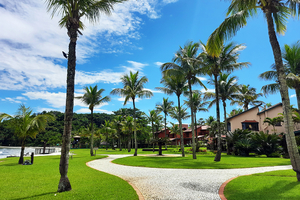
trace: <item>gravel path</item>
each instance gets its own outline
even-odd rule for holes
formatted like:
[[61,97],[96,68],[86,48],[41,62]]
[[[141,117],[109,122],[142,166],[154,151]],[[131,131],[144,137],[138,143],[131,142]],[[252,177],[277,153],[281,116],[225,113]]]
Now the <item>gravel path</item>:
[[223,182],[229,179],[237,176],[270,171],[291,169],[291,166],[260,167],[258,168],[230,169],[165,169],[157,168],[137,167],[125,166],[111,163],[112,160],[124,157],[131,155],[109,155],[109,157],[102,159],[91,161],[87,165],[98,170],[118,176],[127,181],[139,189],[146,200],[193,200],[197,199],[210,200],[220,200],[218,193],[219,189]]

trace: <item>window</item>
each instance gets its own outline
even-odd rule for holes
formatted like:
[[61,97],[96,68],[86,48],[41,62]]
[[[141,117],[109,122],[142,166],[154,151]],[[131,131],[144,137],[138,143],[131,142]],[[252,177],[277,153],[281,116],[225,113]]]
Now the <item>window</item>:
[[189,133],[186,133],[186,137],[189,137]]
[[280,121],[276,123],[275,126],[282,126],[282,125],[281,121]]
[[229,121],[227,124],[227,130],[230,131],[231,131],[231,123]]
[[255,131],[259,131],[258,126],[258,122],[242,122],[242,129],[245,130],[246,129]]

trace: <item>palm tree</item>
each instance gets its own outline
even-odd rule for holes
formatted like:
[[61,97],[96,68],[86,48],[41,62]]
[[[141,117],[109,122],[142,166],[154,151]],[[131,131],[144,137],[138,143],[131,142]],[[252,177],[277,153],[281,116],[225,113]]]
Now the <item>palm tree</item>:
[[111,125],[110,121],[105,120],[104,124],[102,124],[101,129],[101,133],[105,136],[106,140],[106,151],[108,148],[108,140],[109,136],[112,136],[116,131],[116,130],[112,128],[112,123]]
[[[220,73],[220,77],[218,81],[219,95],[220,98],[223,104],[224,115],[224,119],[226,130],[227,132],[227,122],[226,101],[229,100],[233,101],[233,97],[234,99],[236,97],[236,93],[238,89],[237,82],[236,83],[237,77],[235,76],[230,77],[229,78],[230,74],[222,73]],[[211,92],[206,92],[205,95],[206,97],[211,98],[215,97],[215,93]],[[211,107],[214,102],[215,104],[216,99],[214,99],[211,103],[209,107],[210,108]]]
[[244,46],[240,45],[236,45],[232,42],[226,45],[223,42],[220,47],[221,49],[217,57],[213,55],[208,51],[210,47],[201,42],[202,52],[199,57],[199,60],[201,60],[205,73],[212,77],[213,77],[215,85],[216,103],[217,122],[218,136],[218,150],[216,155],[214,161],[221,161],[221,141],[220,118],[219,98],[218,77],[221,72],[225,72],[229,73],[235,70],[240,69],[244,67],[247,67],[251,64],[248,62],[236,62],[239,57],[239,52],[245,48]]
[[[283,109],[285,114],[284,118],[286,134],[288,135],[287,140],[287,145],[293,169],[297,174],[297,180],[300,181],[300,158],[295,138],[292,117],[292,112],[290,106],[290,102],[284,66],[280,47],[276,33],[283,34],[285,33],[287,20],[290,15],[295,15],[299,10],[300,1],[290,0],[251,0],[247,1],[241,0],[231,0],[231,4],[228,9],[227,16],[229,15],[221,25],[213,32],[209,38],[207,45],[209,48],[209,52],[214,56],[218,56],[218,55],[222,48],[221,47],[225,40],[236,34],[239,29],[247,24],[247,19],[248,19],[258,13],[257,10],[260,9],[263,13],[267,22],[269,39],[273,52],[277,74],[278,80],[280,84],[280,91],[283,105]],[[275,24],[276,26],[276,32],[275,30]]]
[[[203,84],[197,76],[201,74],[202,74],[202,70],[200,67],[199,62],[197,59],[197,52],[199,48],[199,43],[197,43],[189,42],[188,44],[184,46],[184,48],[180,47],[180,48],[176,53],[174,58],[173,59],[173,63],[164,63],[161,67],[164,76],[178,75],[182,74],[188,82],[189,92],[190,99],[192,99],[192,84],[199,84],[206,89],[205,85]],[[194,126],[194,120],[193,109],[191,106],[191,115],[192,137],[193,159],[196,159],[195,139]]]
[[215,121],[217,120],[212,116],[210,116],[205,120],[205,124],[209,126]]
[[272,118],[266,117],[264,121],[263,122],[263,123],[267,123],[269,126],[273,126],[273,130],[274,132],[272,133],[275,133],[276,130],[275,127],[277,124],[283,122],[283,117],[281,116]]
[[126,105],[129,100],[132,100],[133,104],[134,116],[134,131],[135,151],[134,156],[137,156],[137,147],[136,126],[136,110],[135,103],[136,97],[140,98],[147,97],[145,98],[149,98],[154,95],[151,91],[147,90],[144,89],[144,84],[148,82],[148,79],[144,76],[139,79],[139,72],[133,73],[132,74],[131,70],[129,75],[125,75],[121,77],[121,80],[123,84],[123,88],[117,88],[111,91],[111,94],[115,95],[116,94],[120,95],[124,97],[125,97],[124,105]]
[[[170,134],[174,134],[175,138],[177,138],[177,135],[180,135],[180,131],[181,133],[179,126],[177,124],[170,122],[171,124],[170,128],[169,126]],[[178,149],[177,145],[177,141],[175,139],[176,145],[176,149]]]
[[118,115],[114,117],[112,122],[114,127],[117,132],[118,138],[118,142],[119,150],[122,151],[121,141],[122,135],[122,125],[123,117],[120,115]]
[[[180,98],[181,94],[185,91],[187,91],[188,87],[185,83],[186,83],[185,77],[182,75],[181,74],[174,76],[163,76],[161,82],[164,86],[165,87],[157,87],[155,88],[169,95],[174,94],[176,94],[178,103],[178,110],[179,114],[181,111]],[[179,119],[178,122],[179,123],[180,135],[181,146],[182,156],[183,157],[185,156],[184,147],[184,143],[182,125],[182,119]]]
[[188,98],[189,99],[184,101],[186,105],[188,105],[190,108],[191,106],[193,107],[194,117],[195,137],[197,137],[197,119],[196,114],[199,110],[200,111],[208,112],[208,110],[209,109],[203,108],[209,104],[209,102],[208,101],[204,101],[204,99],[202,97],[202,93],[200,91],[194,90],[192,95],[192,99]]
[[[284,65],[286,76],[287,84],[289,88],[295,89],[295,91],[297,99],[298,109],[300,109],[300,45],[297,41],[297,43],[290,46],[286,44],[285,43],[282,55],[284,61]],[[280,89],[275,65],[273,65],[271,71],[267,71],[259,75],[260,78],[266,80],[273,80],[277,82],[276,83],[272,83],[264,86],[261,88],[265,95],[268,94],[272,94],[276,92],[280,91]]]
[[24,160],[25,141],[27,137],[35,138],[38,133],[44,131],[47,125],[47,123],[54,120],[54,116],[50,114],[43,114],[34,116],[30,107],[26,108],[24,104],[21,104],[15,117],[13,117],[7,114],[3,113],[0,116],[0,122],[4,119],[11,119],[13,120],[13,124],[15,127],[15,134],[21,141],[21,150],[20,157],[18,163],[19,164],[23,164]]
[[69,46],[69,51],[67,57],[68,61],[67,78],[67,92],[66,97],[65,116],[65,120],[62,146],[60,164],[60,168],[59,166],[61,176],[58,188],[58,192],[70,191],[72,188],[69,180],[67,176],[68,170],[68,162],[71,138],[72,121],[73,117],[74,93],[75,78],[76,56],[76,45],[78,34],[83,34],[79,31],[84,29],[84,25],[81,18],[86,17],[89,21],[94,22],[98,21],[101,12],[102,13],[109,15],[113,9],[113,7],[116,3],[120,3],[126,0],[70,0],[45,0],[49,13],[52,9],[52,17],[57,13],[63,15],[59,23],[60,27],[67,27],[67,33],[70,39]]
[[[168,98],[163,98],[163,102],[159,104],[156,105],[156,109],[160,112],[163,112],[165,116],[164,118],[165,126],[165,137],[167,137],[167,123],[166,121],[168,113],[172,110],[172,106],[174,102],[173,101],[169,101]],[[167,143],[166,145],[166,150],[167,148]]]
[[131,136],[134,129],[134,118],[130,116],[127,116],[123,122],[122,121],[123,128],[122,126],[122,131],[127,135],[128,145],[128,152],[132,151],[131,150]]
[[83,90],[85,91],[84,95],[79,97],[74,97],[78,99],[79,99],[84,103],[89,106],[89,108],[91,111],[91,126],[90,149],[90,155],[93,156],[94,156],[93,151],[94,143],[94,139],[93,120],[93,114],[95,106],[108,102],[111,100],[109,96],[102,97],[102,93],[106,90],[102,89],[99,89],[99,91],[96,84],[94,87],[90,86],[88,87],[86,86]]
[[257,100],[257,98],[263,96],[263,94],[261,93],[256,93],[256,88],[250,87],[250,85],[239,85],[237,89],[238,89],[238,93],[235,96],[235,100],[231,102],[231,105],[238,104],[239,106],[243,106],[244,111],[248,110],[250,105],[255,106],[264,103],[263,101]]

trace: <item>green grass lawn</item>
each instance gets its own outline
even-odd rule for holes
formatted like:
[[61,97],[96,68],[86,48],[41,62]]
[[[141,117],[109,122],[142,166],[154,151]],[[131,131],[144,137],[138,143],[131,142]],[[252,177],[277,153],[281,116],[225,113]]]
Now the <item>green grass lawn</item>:
[[[110,148],[107,150],[104,148],[100,148],[95,152],[98,154],[132,154],[133,156],[135,149],[131,149],[131,152],[128,152],[128,150],[122,149],[122,151],[121,151],[117,148],[114,150]],[[163,154],[181,154],[181,150],[180,152],[179,148],[169,147],[168,149],[163,151]],[[152,152],[154,151],[142,151],[141,147],[139,150],[138,148],[138,154],[158,154],[158,151]],[[191,148],[192,147],[185,147],[185,152],[186,154],[190,154],[192,153]],[[209,151],[208,152],[204,154],[214,154]],[[158,147],[154,148],[157,149],[158,149]],[[151,148],[146,148],[149,149],[153,149]],[[207,149],[205,148],[200,148],[203,149]],[[164,147],[163,148],[164,150]]]
[[176,168],[197,169],[223,169],[242,168],[257,167],[270,166],[287,165],[291,164],[289,159],[277,158],[255,157],[246,157],[234,156],[222,155],[221,162],[214,162],[215,155],[202,155],[198,154],[196,159],[192,159],[192,154],[185,157],[159,157],[137,156],[135,157],[133,156],[117,159],[111,162],[118,164],[133,166],[149,167],[160,168]]
[[120,178],[93,169],[86,166],[86,162],[104,157],[106,156],[99,156],[91,157],[89,154],[89,149],[80,149],[76,150],[72,150],[75,154],[72,159],[69,160],[69,170],[68,174],[72,187],[72,191],[60,193],[56,193],[60,177],[59,170],[59,166],[60,156],[51,156],[35,157],[33,165],[21,165],[17,164],[19,158],[12,158],[0,159],[0,186],[1,190],[0,195],[0,200],[9,199],[61,199],[80,199],[119,200],[121,199],[134,200],[139,198],[133,188],[125,181]]
[[292,170],[284,170],[282,171],[275,171],[257,174],[255,174],[248,176],[242,176],[235,179],[229,182],[225,188],[224,195],[229,200],[242,200],[240,199],[247,200],[270,200],[268,199],[277,200],[300,200],[300,182],[297,182],[296,173]]

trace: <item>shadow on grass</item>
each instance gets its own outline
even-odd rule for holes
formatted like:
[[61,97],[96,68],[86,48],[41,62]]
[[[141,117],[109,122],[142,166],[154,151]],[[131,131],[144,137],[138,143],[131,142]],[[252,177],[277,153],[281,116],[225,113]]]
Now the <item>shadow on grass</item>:
[[44,193],[36,195],[25,197],[19,198],[15,198],[12,200],[18,200],[29,199],[37,197],[42,197],[46,195],[53,194],[53,195],[58,192],[47,192],[49,193]]

